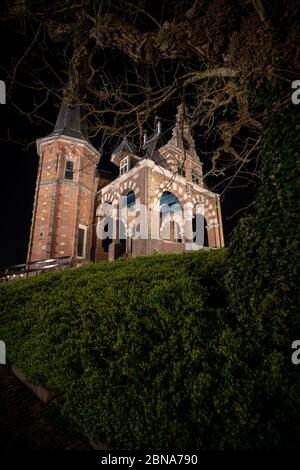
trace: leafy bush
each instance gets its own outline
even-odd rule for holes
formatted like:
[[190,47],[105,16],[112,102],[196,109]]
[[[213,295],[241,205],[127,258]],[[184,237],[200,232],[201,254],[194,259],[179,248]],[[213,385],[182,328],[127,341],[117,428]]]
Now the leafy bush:
[[63,391],[64,412],[75,420],[83,431],[93,437],[104,435],[118,447],[155,449],[160,448],[209,448],[218,442],[219,436],[211,436],[208,432],[219,413],[220,403],[214,399],[218,374],[215,370],[215,358],[224,317],[225,303],[223,253],[218,251],[177,255],[161,255],[145,258],[121,260],[110,264],[104,263],[61,272],[52,273],[0,287],[0,299],[2,307],[0,335],[7,343],[9,359],[24,371],[31,381]]
[[1,316],[0,338],[6,341],[9,359],[22,369],[32,381],[62,391],[64,413],[78,424],[79,429],[92,437],[104,436],[117,447],[125,449],[191,449],[211,449],[296,448],[300,441],[300,378],[298,368],[291,363],[291,342],[299,338],[300,326],[297,283],[299,271],[297,254],[299,226],[299,180],[296,176],[300,138],[293,112],[279,111],[267,125],[262,141],[261,182],[253,215],[241,220],[235,232],[224,261],[223,251],[214,251],[123,260],[54,273],[0,287]]
[[[226,283],[230,297],[228,313],[228,321],[232,324],[226,350],[229,357],[233,351],[240,351],[239,361],[241,372],[240,387],[248,387],[249,400],[252,404],[254,425],[247,434],[247,441],[253,445],[261,445],[265,447],[299,447],[300,437],[300,378],[299,369],[291,361],[291,346],[293,341],[300,338],[299,289],[299,239],[300,161],[299,157],[300,139],[299,126],[300,120],[293,105],[272,113],[265,123],[265,130],[261,145],[261,166],[260,171],[261,183],[258,189],[253,215],[240,221],[233,235],[228,253]],[[267,96],[270,106],[275,105],[279,98],[280,89]]]
[[[291,319],[282,309],[274,307],[274,298],[271,293],[266,293],[260,307],[248,299],[246,286],[243,302],[227,304],[224,275],[233,282],[234,265],[227,259],[231,272],[225,267],[223,250],[176,255],[158,255],[152,257],[122,260],[53,273],[0,286],[1,318],[0,337],[6,341],[9,357],[32,381],[61,391],[63,395],[63,414],[77,424],[78,429],[93,438],[104,437],[116,447],[126,449],[236,449],[296,447],[298,437],[297,413],[299,382],[296,369],[290,362],[290,346],[287,335]],[[236,272],[236,282],[241,290],[244,285]]]

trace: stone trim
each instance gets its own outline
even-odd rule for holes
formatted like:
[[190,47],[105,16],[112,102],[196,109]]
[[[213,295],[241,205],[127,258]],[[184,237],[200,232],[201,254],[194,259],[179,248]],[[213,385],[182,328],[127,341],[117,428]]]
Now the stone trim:
[[91,150],[93,155],[90,155],[97,158],[97,163],[99,162],[100,158],[100,152],[95,149],[92,144],[85,140],[69,136],[57,135],[58,136],[52,135],[54,136],[49,136],[42,138],[36,140],[37,150],[38,155],[40,156],[41,148],[44,144],[52,144],[58,141],[61,141],[65,143],[74,143],[78,145],[76,146],[86,147],[90,150]]
[[48,180],[40,182],[39,185],[42,186],[52,185],[61,184],[65,184],[68,186],[72,186],[83,189],[90,193],[91,194],[96,194],[96,191],[92,190],[82,183],[81,182],[77,182],[73,180],[69,180],[62,178],[58,178],[56,179]]

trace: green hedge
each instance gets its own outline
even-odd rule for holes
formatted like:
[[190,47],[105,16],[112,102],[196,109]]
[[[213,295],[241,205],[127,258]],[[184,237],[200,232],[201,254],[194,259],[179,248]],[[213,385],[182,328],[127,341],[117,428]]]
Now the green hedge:
[[[145,258],[127,259],[42,275],[36,278],[0,286],[1,319],[0,338],[6,341],[9,359],[19,367],[35,383],[60,390],[63,395],[63,413],[77,424],[79,430],[94,438],[105,437],[118,449],[239,449],[295,447],[294,433],[297,428],[297,409],[292,417],[293,405],[299,402],[295,387],[288,393],[297,368],[290,361],[290,345],[286,344],[286,330],[279,331],[276,317],[268,319],[268,331],[261,323],[261,317],[242,305],[236,310],[228,303],[224,278],[227,269],[223,250],[177,255],[158,255]],[[272,337],[281,343],[280,353],[273,349]]]
[[226,265],[226,284],[229,294],[228,320],[232,326],[231,331],[232,338],[228,351],[241,351],[240,362],[243,372],[240,382],[241,386],[249,386],[249,392],[252,396],[252,403],[256,399],[253,416],[257,423],[247,435],[247,440],[256,445],[260,442],[265,447],[300,447],[300,366],[293,365],[291,361],[291,346],[293,341],[300,338],[299,282],[300,180],[300,113],[292,103],[276,110],[276,104],[287,95],[286,101],[290,103],[289,90],[272,89],[262,95],[272,109],[264,123],[265,130],[261,140],[261,161],[259,175],[261,180],[257,193],[253,214],[241,220],[234,231],[228,253]]
[[[219,382],[218,362],[220,337],[223,331],[225,302],[223,254],[222,250],[180,255],[157,255],[152,257],[122,260],[53,273],[0,286],[1,315],[0,338],[6,340],[9,360],[17,365],[35,383],[61,390],[64,396],[63,413],[73,418],[84,432],[93,437],[104,436],[117,447],[154,449],[167,448],[213,447],[223,440],[221,395],[226,392],[227,386]],[[216,435],[211,435],[216,426],[221,428]]]

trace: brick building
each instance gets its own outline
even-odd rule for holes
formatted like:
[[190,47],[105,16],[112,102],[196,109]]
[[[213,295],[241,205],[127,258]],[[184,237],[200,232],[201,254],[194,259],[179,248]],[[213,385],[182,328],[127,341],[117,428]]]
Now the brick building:
[[[37,141],[39,164],[27,261],[34,261],[65,256],[71,257],[74,261],[98,261],[104,259],[113,260],[123,255],[130,256],[146,255],[158,252],[182,252],[207,246],[213,248],[224,246],[220,200],[219,196],[206,188],[203,182],[202,164],[195,150],[195,144],[189,128],[183,119],[182,107],[179,107],[171,139],[167,142],[163,141],[160,122],[156,122],[155,132],[150,137],[144,136],[143,148],[138,149],[125,138],[111,155],[111,162],[119,168],[119,176],[112,178],[110,174],[97,170],[100,154],[89,141],[86,127],[82,125],[79,106],[68,110],[62,105],[53,133]],[[201,237],[197,238],[199,226]]]

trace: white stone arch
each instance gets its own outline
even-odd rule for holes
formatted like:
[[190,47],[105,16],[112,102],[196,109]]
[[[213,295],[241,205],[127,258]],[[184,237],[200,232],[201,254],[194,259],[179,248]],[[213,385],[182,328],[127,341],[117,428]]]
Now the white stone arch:
[[[131,238],[132,229],[132,225],[135,224],[137,215],[140,209],[140,199],[138,195],[139,191],[139,187],[137,186],[136,182],[128,180],[124,182],[119,186],[118,190],[114,191],[112,195],[113,199],[112,204],[116,207],[117,215],[117,219],[125,226],[125,230],[127,238]],[[133,206],[129,208],[127,206],[127,201],[123,200],[122,202],[121,198],[125,197],[131,192],[133,192],[135,197],[135,201]]]
[[110,201],[102,201],[98,206],[96,210],[96,220],[97,218],[96,226],[96,230],[97,238],[103,242],[103,236],[106,231],[105,228],[109,223],[109,231],[111,235],[109,238],[114,239],[116,235],[116,229],[115,222],[117,214],[115,209]]
[[131,191],[132,191],[135,193],[136,197],[140,194],[140,189],[138,185],[135,180],[129,179],[120,184],[119,189],[119,196],[125,194],[126,194]]
[[113,198],[111,193],[109,192],[107,193],[105,193],[101,199],[103,199],[103,202],[112,203]]
[[111,215],[111,210],[112,212],[113,208],[111,201],[107,200],[99,203],[96,210],[96,217],[99,218],[104,217],[108,215]]
[[172,182],[173,183],[169,186],[165,186],[167,185],[165,183],[161,183],[159,187],[160,190],[158,196],[156,197],[156,201],[158,201],[158,204],[163,193],[165,192],[169,192],[173,194],[178,200],[183,210],[183,206],[185,202],[183,196],[183,194],[179,191],[180,185],[176,183]]
[[[204,199],[204,212],[203,216],[205,217],[206,225],[208,240],[208,246],[214,247],[221,246],[222,242],[222,235],[220,235],[220,230],[219,228],[222,223],[223,222],[219,219],[220,215],[218,212],[217,197],[215,194],[209,196],[205,195],[201,195]],[[197,198],[201,197],[199,194]]]
[[[180,239],[183,240],[184,228],[184,207],[178,191],[176,186],[173,185],[169,188],[165,188],[159,195],[156,201],[156,208],[155,217],[158,218],[158,228],[156,225],[156,231],[158,231],[158,238],[161,239],[171,239],[166,237],[166,230],[171,237],[171,231],[175,232],[175,227],[178,227],[181,236]],[[172,194],[177,201],[180,207],[180,210],[175,212],[167,211],[163,218],[161,215],[161,197],[166,193]]]

